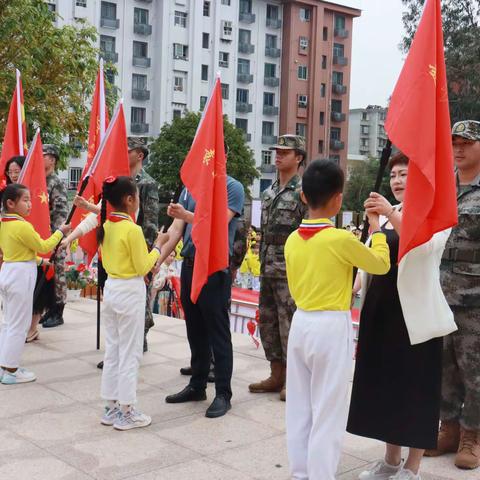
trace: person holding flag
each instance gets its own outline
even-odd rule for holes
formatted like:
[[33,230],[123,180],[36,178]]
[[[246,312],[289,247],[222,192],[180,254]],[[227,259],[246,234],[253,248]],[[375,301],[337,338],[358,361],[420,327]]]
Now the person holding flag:
[[226,174],[226,156],[224,139],[221,90],[220,79],[216,79],[213,91],[206,107],[191,148],[182,166],[181,177],[186,187],[181,193],[179,203],[171,203],[166,213],[175,219],[168,230],[169,239],[163,247],[159,260],[162,264],[183,237],[181,284],[181,297],[191,354],[192,376],[188,385],[180,392],[166,397],[166,403],[178,403],[206,400],[206,388],[212,352],[215,360],[215,380],[216,396],[206,412],[206,417],[213,418],[225,415],[231,407],[231,379],[233,367],[233,353],[230,330],[229,307],[231,292],[231,275],[229,269],[229,257],[232,253],[237,220],[242,212],[244,204],[244,189],[241,183]]

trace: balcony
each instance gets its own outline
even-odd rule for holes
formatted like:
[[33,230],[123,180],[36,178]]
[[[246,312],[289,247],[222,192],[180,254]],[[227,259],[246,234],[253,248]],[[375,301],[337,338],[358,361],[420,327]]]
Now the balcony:
[[349,31],[344,29],[336,28],[334,31],[334,36],[340,38],[346,39],[349,35]]
[[269,47],[265,47],[265,56],[276,58],[280,57],[281,53],[281,51],[279,48]]
[[142,24],[138,23],[140,24],[134,24],[134,33],[139,35],[148,36],[152,34],[152,26],[147,24]]
[[245,73],[237,73],[237,81],[241,83],[247,83],[245,84],[253,83],[253,74]]
[[108,18],[106,17],[101,17],[100,26],[103,27],[111,29],[118,29],[119,27],[119,23],[120,23],[119,19]]
[[348,64],[348,60],[346,57],[340,56],[334,56],[333,59],[333,64],[336,65],[343,66],[347,66]]
[[252,112],[253,108],[252,104],[251,104],[244,102],[236,102],[236,112],[241,113],[248,113]]
[[347,88],[345,85],[337,84],[332,84],[332,91],[334,94],[341,95],[346,94],[347,90]]
[[145,89],[132,89],[132,99],[145,101],[150,100],[150,91]]
[[271,135],[262,135],[262,143],[265,144],[269,144],[273,145],[277,143],[277,136]]
[[275,165],[273,164],[262,164],[260,168],[261,172],[264,173],[275,173],[276,169]]
[[255,14],[251,13],[240,13],[239,16],[239,21],[245,23],[250,24],[254,23],[256,18]]
[[143,123],[133,123],[132,121],[131,126],[131,132],[135,134],[143,134],[148,133],[149,129],[149,124]]
[[330,149],[336,151],[343,150],[345,146],[344,142],[341,141],[337,139],[330,139]]
[[266,21],[266,26],[272,28],[277,29],[281,28],[282,22],[280,19],[267,18]]
[[103,58],[105,62],[116,63],[118,62],[118,57],[119,57],[118,53],[114,52],[106,51],[101,51],[99,56]]
[[264,80],[264,84],[265,86],[274,87],[278,87],[280,82],[279,83],[279,78],[275,77],[265,77]]
[[331,114],[331,120],[334,122],[342,122],[346,120],[346,114],[340,112],[332,111]]
[[279,107],[275,106],[268,105],[264,105],[263,108],[263,114],[266,115],[278,115],[279,111]]
[[238,50],[240,53],[249,54],[253,54],[255,49],[254,45],[253,45],[249,43],[239,43]]
[[147,57],[145,57],[133,56],[132,65],[135,66],[147,68],[151,66],[151,59]]

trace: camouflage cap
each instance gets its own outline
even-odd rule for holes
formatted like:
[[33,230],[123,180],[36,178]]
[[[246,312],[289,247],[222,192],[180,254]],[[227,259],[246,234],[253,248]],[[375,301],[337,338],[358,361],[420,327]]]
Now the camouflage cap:
[[44,144],[43,147],[43,154],[46,155],[50,155],[54,156],[58,161],[59,157],[59,151],[57,146],[53,144]]
[[469,140],[476,141],[480,141],[480,122],[471,120],[466,120],[455,123],[452,129],[452,136],[457,136],[462,137]]
[[281,149],[279,150],[293,149],[298,150],[306,154],[305,138],[302,136],[290,134],[286,134],[279,137],[278,144],[273,146],[268,149],[274,150]]
[[144,153],[148,154],[148,148],[147,148],[145,139],[144,139],[140,137],[129,137],[128,140],[128,147],[129,151],[132,150],[137,149],[141,149]]

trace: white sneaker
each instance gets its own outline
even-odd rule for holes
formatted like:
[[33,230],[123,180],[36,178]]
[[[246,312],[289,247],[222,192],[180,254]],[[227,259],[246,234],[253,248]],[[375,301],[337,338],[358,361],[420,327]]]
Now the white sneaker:
[[149,416],[142,413],[132,408],[129,412],[125,413],[121,413],[114,422],[113,427],[118,430],[126,430],[145,427],[150,425],[152,420]]
[[4,370],[4,373],[1,379],[1,383],[6,385],[10,385],[24,383],[32,382],[36,380],[36,375],[32,372],[24,368],[18,368],[15,372],[11,372]]
[[358,478],[360,480],[390,480],[394,474],[395,475],[402,470],[404,462],[403,463],[403,459],[398,466],[393,466],[388,464],[383,460],[382,460],[375,463],[370,470],[365,471],[360,474]]
[[403,469],[399,471],[396,474],[389,477],[389,480],[421,480],[421,478],[419,475],[415,475],[411,470],[407,469]]
[[114,408],[110,408],[106,405],[105,410],[105,411],[101,419],[101,424],[108,426],[113,426],[115,422],[121,413],[120,409],[116,406]]

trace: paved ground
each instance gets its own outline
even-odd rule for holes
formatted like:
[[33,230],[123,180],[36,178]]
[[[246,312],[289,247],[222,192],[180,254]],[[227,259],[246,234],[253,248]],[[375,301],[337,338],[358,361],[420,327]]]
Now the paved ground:
[[[32,384],[8,387],[0,385],[0,480],[85,480],[89,479],[182,480],[284,480],[289,479],[285,443],[284,406],[275,395],[251,395],[246,388],[250,380],[262,378],[268,371],[261,350],[256,350],[247,337],[235,334],[234,401],[232,412],[220,419],[206,419],[203,415],[208,403],[166,405],[163,397],[182,388],[186,381],[178,373],[178,368],[188,363],[189,355],[182,321],[158,317],[155,329],[150,332],[150,351],[145,355],[140,374],[139,393],[139,406],[154,418],[150,428],[127,432],[117,432],[98,423],[102,405],[99,399],[100,371],[94,367],[103,355],[95,350],[95,303],[90,300],[81,300],[70,305],[66,311],[66,325],[52,330],[42,330],[40,341],[26,346],[23,364],[34,369],[39,380]],[[382,454],[382,447],[378,442],[347,436],[337,479],[354,480],[362,469]],[[479,480],[480,472],[461,472],[452,465],[452,457],[424,461],[423,480]],[[209,387],[209,401],[214,391]]]

